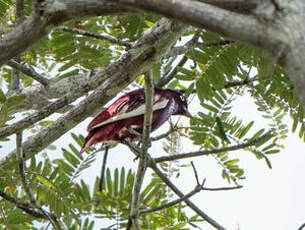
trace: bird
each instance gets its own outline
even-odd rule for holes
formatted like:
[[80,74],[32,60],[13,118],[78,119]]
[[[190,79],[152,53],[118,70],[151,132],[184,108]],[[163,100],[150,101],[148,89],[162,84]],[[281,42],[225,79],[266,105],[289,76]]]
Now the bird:
[[[98,114],[89,124],[87,128],[88,134],[80,151],[82,153],[97,143],[102,143],[107,145],[115,143],[124,143],[125,139],[131,142],[139,140],[141,138],[136,133],[142,134],[145,109],[145,89],[142,88],[134,90],[124,95],[119,98],[107,108]],[[172,115],[183,115],[187,117],[191,117],[185,97],[180,92],[169,89],[163,89],[155,88],[155,91],[153,101],[153,109],[151,131],[154,131],[167,121]],[[136,132],[131,132],[130,130],[134,130]]]

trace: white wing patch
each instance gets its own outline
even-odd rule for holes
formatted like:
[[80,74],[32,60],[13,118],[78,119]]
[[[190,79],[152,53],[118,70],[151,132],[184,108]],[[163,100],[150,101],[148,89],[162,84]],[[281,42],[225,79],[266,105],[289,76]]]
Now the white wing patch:
[[[145,113],[145,104],[143,104],[136,109],[132,111],[125,113],[120,114],[116,116],[114,116],[107,120],[91,128],[91,130],[98,127],[111,123],[115,121],[117,121],[141,115]],[[164,100],[153,105],[153,111],[154,111],[165,108],[169,100],[167,99]]]

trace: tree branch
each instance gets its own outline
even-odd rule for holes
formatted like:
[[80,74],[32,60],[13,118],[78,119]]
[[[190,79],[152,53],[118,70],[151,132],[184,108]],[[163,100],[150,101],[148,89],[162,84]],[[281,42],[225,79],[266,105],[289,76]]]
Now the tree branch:
[[[242,15],[207,4],[202,2],[189,0],[157,0],[153,1],[147,0],[135,0],[131,1],[127,0],[111,0],[111,2],[116,2],[128,7],[132,7],[139,10],[143,10],[159,14],[167,17],[176,19],[197,27],[207,29],[229,37],[259,45],[260,40],[259,39],[263,32],[260,28],[260,24],[254,17],[246,15]],[[247,30],[243,29],[247,27]]]
[[194,173],[197,184],[197,185],[201,184],[199,182],[199,179],[197,171],[193,162],[192,160],[191,163]]
[[13,60],[11,60],[6,63],[6,64],[16,69],[30,77],[42,84],[43,86],[47,86],[49,84],[49,80],[45,78],[39,74],[33,69],[25,66]]
[[34,210],[32,210],[32,205],[29,203],[24,202],[18,199],[16,199],[10,196],[4,192],[0,190],[0,196],[4,199],[10,202],[15,204],[17,208],[19,208],[26,212],[28,214],[36,218],[47,219],[47,217],[43,214]]
[[303,230],[305,227],[305,223],[304,223],[297,229],[299,230]]
[[183,57],[175,67],[167,74],[162,78],[159,81],[156,86],[160,88],[164,86],[168,83],[174,78],[177,73],[178,72],[177,67],[181,67],[185,64],[188,59],[186,56],[183,56]]
[[159,211],[163,209],[165,209],[180,203],[191,197],[197,193],[201,191],[201,185],[196,185],[196,186],[193,190],[186,194],[182,197],[178,199],[172,201],[160,206],[154,208],[142,210],[139,212],[139,216],[140,215],[153,212]]
[[238,12],[241,13],[249,13],[256,8],[257,4],[257,1],[253,0],[198,0],[198,1],[209,4],[215,6],[225,9]]
[[[24,16],[24,1],[22,0],[18,0],[16,1],[15,16],[15,27],[22,23]],[[15,69],[14,68],[11,75],[11,79],[10,90],[14,91],[20,89],[20,72]],[[15,57],[15,60],[17,63],[20,62],[20,57],[19,55]]]
[[239,189],[244,187],[241,185],[237,185],[239,186],[227,187],[211,188],[203,187],[200,189],[207,191],[225,191]]
[[62,26],[58,28],[58,29],[63,31],[85,36],[90,37],[92,37],[101,40],[105,40],[117,45],[124,46],[128,49],[131,47],[131,43],[127,41],[124,41],[108,35],[97,34],[90,32],[77,29],[71,28],[64,26]]
[[233,151],[241,149],[254,145],[258,143],[265,138],[271,134],[271,130],[260,137],[257,138],[248,142],[241,144],[235,145],[228,147],[216,149],[207,150],[203,150],[179,154],[154,158],[153,161],[157,163],[167,161],[171,161],[179,159],[183,159],[193,157],[203,156],[206,155],[215,154],[223,152]]
[[10,229],[9,228],[5,214],[3,207],[0,205],[0,213],[2,217],[4,225],[6,228],[6,229]]
[[101,173],[99,185],[99,191],[102,192],[103,190],[104,179],[105,175],[106,167],[107,159],[109,151],[109,146],[106,146],[105,148],[103,160],[102,164]]
[[183,54],[184,54],[190,51],[194,48],[200,48],[202,49],[208,47],[213,47],[224,46],[236,42],[232,40],[219,40],[221,41],[209,42],[205,42],[201,43],[197,42],[192,44],[193,43],[188,43],[182,46],[174,47],[170,52],[167,57],[177,56]]
[[137,230],[141,229],[138,221],[139,217],[139,203],[141,187],[143,182],[147,166],[147,150],[149,146],[150,142],[149,135],[150,137],[152,118],[153,110],[152,110],[154,98],[154,86],[151,71],[144,74],[145,82],[145,110],[143,126],[142,141],[142,147],[137,171],[136,178],[133,190],[131,206],[130,217],[133,225]]
[[48,218],[50,222],[56,230],[57,229],[59,228],[59,224],[57,222],[56,217],[52,215],[43,209],[39,204],[32,193],[29,186],[26,181],[25,175],[24,168],[25,167],[24,156],[22,148],[22,132],[16,134],[16,153],[19,164],[19,172],[23,188],[31,203],[36,209],[40,210],[43,215]]
[[142,139],[142,157],[145,158],[148,149],[150,144],[150,138],[152,119],[153,111],[154,91],[154,86],[152,74],[150,69],[150,71],[145,73],[144,75],[145,81],[145,111],[143,128]]

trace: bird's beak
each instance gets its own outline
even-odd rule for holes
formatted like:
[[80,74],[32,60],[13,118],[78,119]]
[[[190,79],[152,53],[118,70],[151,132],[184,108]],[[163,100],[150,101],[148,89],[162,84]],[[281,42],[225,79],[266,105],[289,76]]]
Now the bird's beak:
[[193,117],[192,116],[188,110],[185,110],[185,113],[183,115],[189,118]]

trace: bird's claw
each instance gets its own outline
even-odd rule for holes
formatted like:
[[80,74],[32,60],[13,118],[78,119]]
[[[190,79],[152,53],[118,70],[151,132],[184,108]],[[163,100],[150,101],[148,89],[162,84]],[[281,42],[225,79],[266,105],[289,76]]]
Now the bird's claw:
[[139,159],[140,155],[139,153],[133,160],[133,162],[137,161]]

